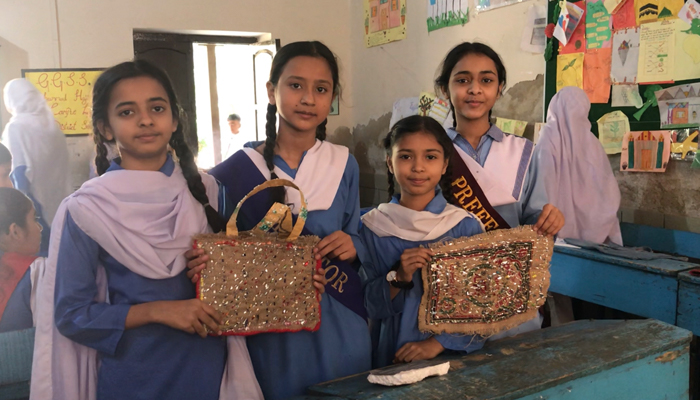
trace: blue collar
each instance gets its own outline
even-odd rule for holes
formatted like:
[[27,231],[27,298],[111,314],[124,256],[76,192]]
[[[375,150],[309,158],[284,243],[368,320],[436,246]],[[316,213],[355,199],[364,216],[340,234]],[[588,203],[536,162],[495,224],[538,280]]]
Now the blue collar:
[[[492,124],[487,131],[485,135],[487,135],[497,142],[501,142],[505,135],[496,125]],[[453,141],[459,136],[460,136],[458,132],[454,128],[450,128],[446,131],[451,140]]]
[[[423,211],[427,211],[435,214],[439,214],[443,212],[447,204],[446,200],[442,194],[441,190],[438,188],[436,191],[435,196],[428,204]],[[399,204],[400,194],[397,194],[392,197],[392,199],[390,203],[395,204]]]
[[[174,170],[175,166],[174,160],[172,158],[171,154],[168,154],[164,165],[158,170],[168,176],[171,176]],[[110,166],[105,172],[120,170],[124,169],[119,165],[120,164],[116,161],[121,159],[116,159],[111,161]]]

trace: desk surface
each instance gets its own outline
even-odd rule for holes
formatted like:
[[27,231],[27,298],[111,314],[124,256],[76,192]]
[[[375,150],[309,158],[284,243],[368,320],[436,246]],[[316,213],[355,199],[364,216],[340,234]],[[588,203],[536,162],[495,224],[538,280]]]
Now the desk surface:
[[[472,400],[502,398],[519,398],[551,388],[579,378],[588,376],[681,346],[687,346],[692,336],[691,332],[654,320],[635,320],[631,321],[579,321],[555,328],[544,329],[490,343],[486,348],[467,356],[440,356],[451,363],[451,369],[447,376],[427,379],[413,385],[389,388],[369,383],[365,373],[313,386],[309,390],[311,394],[334,396],[343,398],[362,399],[382,397],[390,399],[420,400],[455,396]],[[668,362],[679,355],[670,354]]]
[[560,246],[555,246],[555,252],[587,259],[600,262],[624,267],[657,274],[671,276],[677,276],[679,272],[698,267],[698,265],[687,262],[669,259],[641,260],[635,260],[618,257],[592,250],[572,248]]

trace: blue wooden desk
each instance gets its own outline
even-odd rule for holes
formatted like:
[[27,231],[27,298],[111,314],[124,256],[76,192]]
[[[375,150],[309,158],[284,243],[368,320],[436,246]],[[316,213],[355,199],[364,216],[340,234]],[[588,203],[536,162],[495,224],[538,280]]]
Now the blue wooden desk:
[[369,383],[365,373],[313,386],[309,390],[310,396],[331,396],[342,399],[388,399],[415,400],[438,399],[503,400],[565,400],[688,399],[689,344],[692,334],[686,330],[654,320],[609,321],[579,321],[554,328],[549,328],[489,343],[484,349],[466,356],[440,356],[451,363],[450,373],[441,377],[433,377],[412,385],[393,387],[386,387]]
[[700,277],[692,275],[689,271],[679,274],[679,288],[677,325],[684,328],[692,331],[696,335],[700,335]]
[[641,316],[660,320],[672,324],[676,324],[678,299],[679,273],[697,267],[697,265],[686,262],[665,259],[651,260],[631,260],[608,255],[595,251],[556,246],[550,269],[551,276],[550,291]]

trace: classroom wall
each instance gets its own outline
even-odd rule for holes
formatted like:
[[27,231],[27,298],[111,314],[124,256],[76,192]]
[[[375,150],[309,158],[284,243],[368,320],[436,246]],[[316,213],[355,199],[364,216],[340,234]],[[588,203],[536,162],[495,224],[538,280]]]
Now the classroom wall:
[[364,42],[364,9],[361,1],[353,1],[351,12],[351,49],[353,58],[352,79],[356,102],[352,105],[355,121],[352,131],[352,137],[344,137],[344,143],[352,147],[361,169],[361,202],[364,207],[375,204],[386,199],[386,171],[383,152],[379,146],[380,138],[387,134],[393,102],[399,98],[418,96],[421,91],[433,92],[433,82],[439,64],[450,49],[462,41],[478,41],[488,44],[500,54],[507,69],[507,84],[505,94],[494,109],[494,115],[536,122],[542,119],[542,105],[544,61],[542,54],[529,53],[520,49],[521,35],[526,23],[528,9],[532,4],[546,5],[546,0],[533,0],[478,14],[472,10],[469,21],[466,25],[445,28],[428,33],[426,24],[427,14],[427,1],[408,0],[407,15],[407,39],[378,47],[366,48]]
[[[122,0],[118,2],[103,0],[3,0],[0,4],[0,86],[14,78],[21,77],[21,68],[80,68],[105,67],[133,58],[133,29],[158,29],[168,31],[199,30],[269,32],[283,44],[300,40],[323,40],[340,58],[345,87],[352,86],[346,78],[352,76],[351,49],[346,43],[350,34],[350,4],[357,2],[350,0],[316,1],[308,0],[283,1],[267,0],[246,1],[242,0],[172,0],[164,1]],[[69,138],[74,173],[86,171],[75,180],[87,179],[87,161],[90,156],[90,139],[86,137]],[[331,133],[341,126],[352,126],[352,111],[341,103],[339,116],[329,118],[328,129]],[[9,119],[4,104],[0,103],[2,125]],[[352,94],[349,90],[344,96],[350,102]]]

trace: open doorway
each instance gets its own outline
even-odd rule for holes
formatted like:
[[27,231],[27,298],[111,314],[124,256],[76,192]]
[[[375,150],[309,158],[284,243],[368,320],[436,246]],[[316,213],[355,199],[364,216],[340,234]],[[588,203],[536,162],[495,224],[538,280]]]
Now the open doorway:
[[[147,30],[134,30],[134,53],[136,59],[145,59],[165,70],[172,80],[180,102],[187,116],[186,124],[187,142],[197,156],[197,165],[203,169],[209,169],[224,160],[248,142],[264,138],[267,98],[265,86],[274,55],[279,47],[279,41],[271,40],[270,33],[248,32],[218,32],[198,31],[173,33]],[[232,133],[227,120],[230,114],[236,114],[240,119],[240,128],[237,135]]]
[[[193,43],[195,87],[195,96],[197,107],[197,129],[199,133],[199,146],[198,167],[206,169],[211,168],[242,148],[245,143],[264,139],[267,101],[266,86],[272,61],[277,48],[276,42],[260,42],[248,44]],[[229,124],[229,118],[234,114],[240,124]]]

